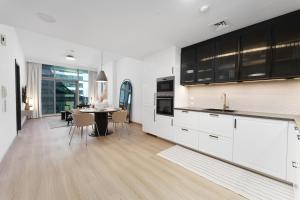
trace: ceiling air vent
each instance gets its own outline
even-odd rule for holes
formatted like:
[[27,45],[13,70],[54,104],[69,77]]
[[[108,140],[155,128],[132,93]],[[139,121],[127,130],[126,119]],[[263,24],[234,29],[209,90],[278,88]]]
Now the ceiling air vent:
[[213,24],[214,29],[217,31],[219,31],[225,29],[229,27],[229,24],[227,20],[223,20],[218,22]]

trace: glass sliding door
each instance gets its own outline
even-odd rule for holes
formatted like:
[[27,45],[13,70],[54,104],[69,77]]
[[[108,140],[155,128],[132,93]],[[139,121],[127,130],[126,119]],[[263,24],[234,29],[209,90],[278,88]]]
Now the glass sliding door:
[[77,97],[77,82],[75,81],[56,81],[56,101],[55,99],[56,107],[56,113],[67,110],[70,110],[76,107],[77,104],[78,106]]
[[62,67],[49,65],[43,65],[42,70],[42,114],[52,114],[59,113],[62,111],[69,110],[77,107],[78,104],[84,105],[88,105],[88,70],[82,70]]

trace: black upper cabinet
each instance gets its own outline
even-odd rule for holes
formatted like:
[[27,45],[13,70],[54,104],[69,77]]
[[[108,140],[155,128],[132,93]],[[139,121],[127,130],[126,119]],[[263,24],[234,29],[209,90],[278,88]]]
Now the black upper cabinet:
[[264,22],[256,25],[254,25],[245,29],[241,30],[240,49],[240,80],[250,80],[267,79],[270,74],[270,69],[271,59],[270,55],[271,49],[270,51],[271,45],[271,28],[269,23]]
[[186,84],[191,84],[195,83],[196,73],[196,46],[188,46],[190,47],[183,48],[181,52],[181,84],[185,85]]
[[300,75],[300,11],[276,18],[272,23],[273,40],[272,51],[273,59],[272,72],[271,76],[275,78],[290,77],[295,77]]
[[239,35],[237,34],[229,34],[216,38],[215,43],[215,63],[214,67],[215,71],[215,82],[223,82],[236,81],[238,76],[237,72],[238,62],[238,55],[239,39]]
[[221,83],[226,82],[256,80],[283,78],[291,78],[300,77],[300,10],[271,19],[230,33],[187,47],[182,49],[182,60],[181,83],[185,85],[201,83]]
[[214,82],[214,62],[215,48],[214,41],[212,40],[210,40],[205,42],[197,44],[197,62],[196,81],[198,83],[210,83]]

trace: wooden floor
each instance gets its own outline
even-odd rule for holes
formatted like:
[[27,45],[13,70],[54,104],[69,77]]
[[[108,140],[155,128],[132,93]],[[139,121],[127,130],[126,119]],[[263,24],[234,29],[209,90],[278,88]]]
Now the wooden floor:
[[[89,137],[87,149],[84,140],[81,141],[79,134],[75,136],[71,146],[68,145],[68,128],[49,129],[47,120],[43,119],[27,121],[22,133],[17,137],[0,165],[0,200],[7,200],[95,200],[189,200],[238,200],[244,198],[201,177],[179,166],[156,155],[159,152],[174,145],[170,143],[142,132],[141,127],[133,124],[127,129],[118,128],[114,134],[106,137],[94,138]],[[121,139],[116,133],[121,131]]]

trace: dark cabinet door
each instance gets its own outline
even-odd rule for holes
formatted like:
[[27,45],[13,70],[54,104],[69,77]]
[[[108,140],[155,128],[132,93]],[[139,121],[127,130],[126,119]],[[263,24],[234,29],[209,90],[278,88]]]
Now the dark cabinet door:
[[300,11],[298,11],[293,13],[279,17],[274,19],[272,25],[272,33],[273,37],[272,54],[273,60],[272,70],[271,74],[273,78],[290,77],[296,77],[300,75]]
[[269,22],[266,22],[248,27],[245,29],[241,30],[240,55],[240,80],[254,80],[265,79],[269,78],[270,72],[270,65],[271,57],[270,59],[271,45],[270,43],[271,39],[271,30]]
[[195,76],[196,70],[196,47],[194,46],[188,46],[190,47],[183,48],[181,52],[181,84],[186,85],[195,83],[195,79],[196,75]]
[[215,72],[215,82],[225,82],[236,81],[237,79],[238,54],[239,36],[239,35],[235,33],[231,33],[217,38],[215,42],[216,53],[215,58],[215,64],[214,68]]
[[208,40],[210,41],[203,42],[198,44],[197,47],[197,61],[196,78],[196,82],[199,83],[210,83],[214,82],[214,66],[215,48],[214,41],[212,40]]

